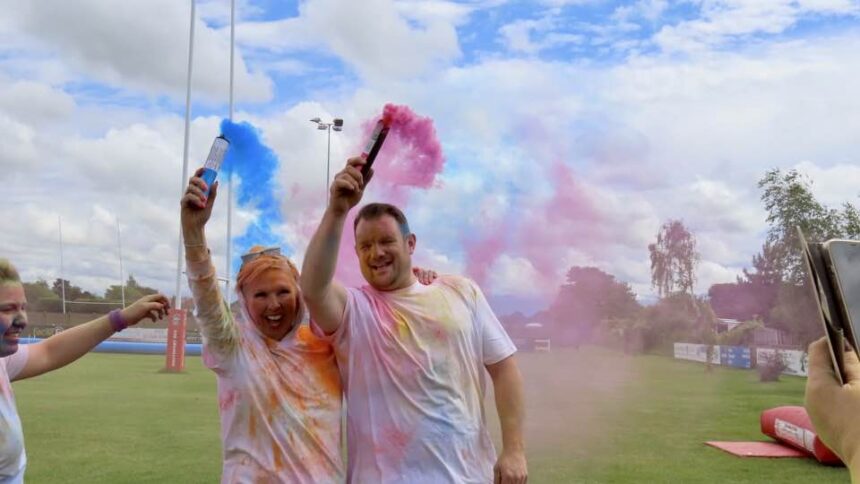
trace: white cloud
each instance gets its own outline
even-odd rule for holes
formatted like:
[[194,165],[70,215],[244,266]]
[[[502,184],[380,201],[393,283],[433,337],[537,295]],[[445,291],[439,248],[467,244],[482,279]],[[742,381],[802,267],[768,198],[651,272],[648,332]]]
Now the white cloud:
[[701,3],[701,10],[699,18],[665,26],[655,36],[656,43],[665,51],[700,51],[755,34],[778,34],[797,24],[802,18],[812,15],[857,15],[860,11],[860,2],[849,0],[815,0],[809,1],[777,0],[764,2],[756,0],[709,0]]
[[[34,40],[29,49],[37,54],[61,57],[75,78],[93,80],[123,89],[139,90],[149,95],[168,94],[179,100],[184,97],[187,66],[187,52],[190,10],[187,3],[164,0],[145,2],[125,2],[122,8],[116,8],[116,3],[108,0],[87,0],[76,2],[24,2],[4,12],[9,16],[7,23],[13,30]],[[209,28],[198,18],[195,24],[194,80],[195,99],[221,103],[228,95],[229,35]],[[236,60],[235,78],[237,100],[260,102],[271,98],[272,81],[263,75],[249,72],[240,54]]]
[[[466,13],[460,6],[446,2],[435,2],[417,9],[410,9],[408,17],[400,12],[410,4],[402,4],[399,10],[392,0],[370,0],[363,2],[339,2],[335,0],[313,0],[301,4],[299,17],[273,21],[249,22],[243,25],[240,37],[242,44],[249,47],[279,51],[326,49],[353,67],[366,79],[406,78],[428,74],[434,68],[447,63],[461,55],[455,26]],[[418,26],[409,21],[418,21]]]
[[539,0],[538,3],[545,6],[558,8],[568,6],[586,5],[603,3],[606,0]]
[[853,160],[848,163],[842,163],[824,167],[809,161],[803,161],[793,167],[807,176],[812,180],[812,192],[819,201],[831,208],[841,209],[842,203],[849,202],[860,208],[860,183],[860,159],[855,155]]
[[668,0],[639,0],[631,4],[619,6],[613,13],[613,17],[617,20],[624,22],[637,19],[642,19],[651,22],[655,22],[660,19],[669,6]]
[[558,24],[553,15],[548,15],[538,19],[522,20],[516,20],[505,25],[499,29],[503,42],[510,51],[532,55],[548,49],[574,44],[580,44],[586,39],[583,35],[558,31]]
[[39,159],[35,145],[36,133],[34,129],[28,126],[0,113],[0,133],[3,133],[3,142],[5,146],[2,152],[0,152],[0,166],[3,170],[5,176],[11,175],[14,170],[23,168],[38,163]]
[[555,289],[555,287],[547,288],[535,283],[545,278],[535,269],[529,260],[521,257],[511,257],[507,255],[501,255],[489,270],[491,275],[489,287],[486,291],[498,296],[509,295],[516,295],[522,297],[546,297],[548,289]]
[[709,287],[714,284],[723,283],[731,283],[735,282],[737,277],[741,272],[740,270],[726,267],[712,261],[705,260],[700,263],[696,273],[696,282],[695,289],[697,293],[707,293]]
[[33,126],[42,126],[51,122],[64,119],[71,115],[76,106],[74,99],[63,91],[45,84],[24,80],[12,82],[4,82],[0,79],[0,110],[21,121]]

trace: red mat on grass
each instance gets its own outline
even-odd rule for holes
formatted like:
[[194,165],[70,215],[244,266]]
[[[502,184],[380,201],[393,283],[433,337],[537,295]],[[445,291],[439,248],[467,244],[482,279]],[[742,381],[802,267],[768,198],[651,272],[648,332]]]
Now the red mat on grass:
[[808,454],[796,449],[773,442],[719,442],[712,441],[704,443],[734,455],[741,457],[768,457],[773,458],[796,457],[808,457]]

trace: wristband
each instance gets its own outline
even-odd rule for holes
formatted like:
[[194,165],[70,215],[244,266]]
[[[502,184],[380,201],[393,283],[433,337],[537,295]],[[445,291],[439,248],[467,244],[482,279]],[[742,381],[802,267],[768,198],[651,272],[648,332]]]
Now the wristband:
[[115,332],[119,332],[123,330],[129,326],[125,319],[123,317],[120,309],[114,309],[108,314],[109,321],[111,325]]

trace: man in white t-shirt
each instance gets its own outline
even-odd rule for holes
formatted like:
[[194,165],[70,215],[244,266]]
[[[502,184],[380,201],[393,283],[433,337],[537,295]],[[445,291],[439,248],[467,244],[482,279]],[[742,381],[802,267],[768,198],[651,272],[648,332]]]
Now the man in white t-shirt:
[[[341,236],[348,211],[358,203],[363,195],[362,158],[352,158],[332,183],[329,205],[306,253],[300,284],[316,330],[333,339],[347,397],[348,431],[348,482],[486,482],[523,483],[528,478],[522,433],[524,408],[521,376],[513,355],[516,350],[476,284],[464,277],[442,276],[431,286],[420,286],[411,271],[411,257],[417,241],[401,211],[390,204],[365,205],[355,219],[356,252],[367,286],[347,289],[333,279]],[[503,449],[498,459],[487,430],[483,406],[487,372],[492,380],[502,429]]]

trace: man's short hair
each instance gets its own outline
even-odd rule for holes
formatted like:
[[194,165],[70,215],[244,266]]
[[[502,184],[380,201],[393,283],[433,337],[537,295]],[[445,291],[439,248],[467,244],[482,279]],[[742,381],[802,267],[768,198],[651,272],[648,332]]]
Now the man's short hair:
[[16,269],[9,260],[4,258],[0,258],[0,285],[18,283],[22,282],[21,281],[18,271]]
[[406,217],[400,209],[393,205],[385,203],[370,203],[361,208],[354,221],[354,232],[356,231],[359,221],[363,219],[370,220],[374,220],[386,215],[390,216],[395,219],[403,236],[406,237],[411,233]]

